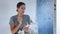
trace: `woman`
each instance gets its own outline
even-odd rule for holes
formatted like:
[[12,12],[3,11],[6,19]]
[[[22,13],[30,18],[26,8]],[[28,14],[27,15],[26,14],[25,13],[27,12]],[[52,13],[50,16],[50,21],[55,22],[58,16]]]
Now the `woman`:
[[13,16],[10,18],[10,22],[9,22],[12,34],[18,34],[19,29],[20,30],[24,30],[25,34],[29,34],[27,32],[29,28],[30,27],[24,27],[28,24],[30,24],[30,17],[28,15],[24,15],[25,7],[25,3],[21,2],[20,2],[18,3],[17,4],[17,10],[18,14]]

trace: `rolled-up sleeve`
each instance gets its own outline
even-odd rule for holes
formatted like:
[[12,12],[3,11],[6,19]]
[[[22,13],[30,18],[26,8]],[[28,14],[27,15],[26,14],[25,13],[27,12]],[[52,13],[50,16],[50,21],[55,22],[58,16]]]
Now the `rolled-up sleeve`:
[[14,24],[13,15],[10,19],[9,24]]

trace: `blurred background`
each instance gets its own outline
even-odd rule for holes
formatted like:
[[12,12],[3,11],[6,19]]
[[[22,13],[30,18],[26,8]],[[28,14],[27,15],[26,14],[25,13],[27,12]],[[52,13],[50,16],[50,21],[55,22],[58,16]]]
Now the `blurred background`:
[[37,16],[38,28],[38,34],[57,34],[52,32],[54,31],[55,33],[55,21],[56,23],[55,18],[56,6],[55,8],[56,4],[55,0],[37,0]]

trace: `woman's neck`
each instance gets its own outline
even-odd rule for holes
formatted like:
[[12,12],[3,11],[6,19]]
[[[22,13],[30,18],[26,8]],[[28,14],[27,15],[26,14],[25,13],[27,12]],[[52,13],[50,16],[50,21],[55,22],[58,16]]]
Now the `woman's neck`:
[[18,14],[19,17],[22,17],[24,15],[22,14]]

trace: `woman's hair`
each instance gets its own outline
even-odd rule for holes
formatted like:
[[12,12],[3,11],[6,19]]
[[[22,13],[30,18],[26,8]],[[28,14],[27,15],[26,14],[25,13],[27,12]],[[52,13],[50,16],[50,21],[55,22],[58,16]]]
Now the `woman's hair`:
[[[25,3],[23,2],[18,2],[17,4],[17,8],[20,8],[21,5],[25,5]],[[18,10],[17,9],[17,11],[18,11]]]

